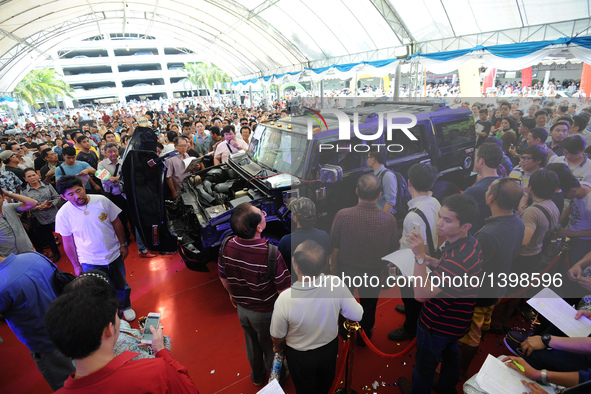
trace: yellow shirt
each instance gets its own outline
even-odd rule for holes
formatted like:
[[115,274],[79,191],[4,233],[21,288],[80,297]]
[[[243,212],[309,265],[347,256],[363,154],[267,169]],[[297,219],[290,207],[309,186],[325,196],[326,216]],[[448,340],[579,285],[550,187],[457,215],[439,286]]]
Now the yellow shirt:
[[[97,156],[97,158],[101,159],[100,158],[100,156],[97,151],[94,147],[91,147],[90,150],[95,152]],[[76,157],[81,151],[81,149],[77,147],[75,147],[76,151]]]

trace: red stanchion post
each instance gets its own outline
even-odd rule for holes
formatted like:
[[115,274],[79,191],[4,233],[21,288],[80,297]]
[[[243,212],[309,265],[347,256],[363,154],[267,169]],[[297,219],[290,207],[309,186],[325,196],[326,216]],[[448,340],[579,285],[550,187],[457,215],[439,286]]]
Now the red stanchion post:
[[354,350],[355,346],[351,343],[355,340],[357,331],[361,329],[359,322],[354,322],[346,318],[343,324],[347,332],[347,336],[346,341],[350,343],[349,350],[347,354],[345,382],[345,388],[340,388],[335,391],[335,394],[359,394],[354,390],[352,388],[353,362],[354,358]]

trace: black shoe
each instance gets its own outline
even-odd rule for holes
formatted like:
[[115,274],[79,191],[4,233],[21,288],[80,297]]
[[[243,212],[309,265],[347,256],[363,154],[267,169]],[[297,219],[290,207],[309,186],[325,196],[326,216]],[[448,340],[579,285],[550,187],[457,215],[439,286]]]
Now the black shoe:
[[415,338],[416,334],[413,335],[409,333],[402,327],[401,328],[394,330],[389,333],[388,332],[387,338],[392,341],[401,341],[410,340],[414,338]]
[[396,305],[395,310],[396,311],[402,314],[406,314],[405,307],[404,305]]
[[529,337],[527,333],[519,331],[514,330],[510,330],[506,335],[506,339],[513,342],[518,344],[519,345]]
[[58,263],[61,258],[61,257],[60,253],[59,253],[52,255],[52,259],[53,263]]
[[507,338],[504,338],[503,341],[509,351],[516,356],[520,357],[524,356],[521,348],[520,345],[512,340],[508,340]]

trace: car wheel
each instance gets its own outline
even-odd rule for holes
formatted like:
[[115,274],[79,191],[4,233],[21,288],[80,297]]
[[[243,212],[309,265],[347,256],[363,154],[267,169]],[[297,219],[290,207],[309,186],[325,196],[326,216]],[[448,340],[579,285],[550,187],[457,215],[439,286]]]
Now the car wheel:
[[442,180],[435,183],[432,189],[432,196],[437,199],[440,203],[446,198],[452,195],[460,193],[460,188],[455,184],[449,181]]

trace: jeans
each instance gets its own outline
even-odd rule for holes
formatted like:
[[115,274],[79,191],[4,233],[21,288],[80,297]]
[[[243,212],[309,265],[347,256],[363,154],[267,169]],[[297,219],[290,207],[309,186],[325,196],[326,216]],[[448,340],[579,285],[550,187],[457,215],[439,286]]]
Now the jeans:
[[567,372],[579,372],[580,383],[589,379],[591,371],[591,355],[574,353],[558,350],[549,350],[545,349],[541,350],[533,351],[531,355],[522,357],[534,368],[537,369],[546,369],[550,371]]
[[456,393],[456,385],[459,379],[460,371],[459,348],[458,337],[452,337],[440,335],[431,331],[419,321],[416,336],[417,341],[416,364],[412,374],[412,393],[430,394],[436,367],[441,361],[441,368],[439,388],[439,393]]
[[237,305],[237,310],[240,323],[244,331],[246,346],[247,357],[251,367],[251,378],[254,383],[266,382],[266,371],[270,372],[274,356],[272,339],[270,333],[270,328],[272,312],[261,312],[253,311]]
[[138,250],[139,252],[147,250],[146,249],[146,247],[142,241],[142,240],[136,227],[135,230],[135,234],[136,242],[138,246]]
[[57,391],[58,389],[62,388],[69,375],[75,371],[75,367],[70,359],[57,350],[50,352],[44,353],[30,352],[39,370],[53,391]]
[[84,272],[92,270],[100,270],[107,274],[110,281],[117,293],[122,309],[127,309],[131,307],[130,295],[131,289],[126,280],[126,272],[124,262],[122,257],[120,254],[119,257],[108,265],[103,265],[81,264]]
[[296,389],[296,394],[326,394],[331,387],[336,371],[336,365],[338,350],[338,337],[329,343],[316,349],[305,351],[299,351],[287,346],[286,349],[286,355],[290,373]]
[[414,337],[416,335],[417,327],[417,323],[423,304],[414,298],[414,290],[411,283],[410,287],[402,287],[400,288],[402,300],[405,308],[405,320],[403,324],[404,331]]

